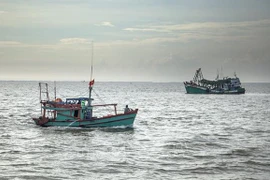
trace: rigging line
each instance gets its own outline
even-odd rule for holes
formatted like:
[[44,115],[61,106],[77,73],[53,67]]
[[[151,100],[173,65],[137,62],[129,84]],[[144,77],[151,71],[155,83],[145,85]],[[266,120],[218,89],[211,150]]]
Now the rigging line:
[[106,102],[98,95],[94,89],[93,90],[94,93],[101,102],[101,103],[106,104]]
[[[93,91],[94,93],[103,104],[107,104],[106,103],[95,91],[94,89]],[[109,108],[105,106],[105,108],[107,111],[111,111],[111,109],[109,109]]]

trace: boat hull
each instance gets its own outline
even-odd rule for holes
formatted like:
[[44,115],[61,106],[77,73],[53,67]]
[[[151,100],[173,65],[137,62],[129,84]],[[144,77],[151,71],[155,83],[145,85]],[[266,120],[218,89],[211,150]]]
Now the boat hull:
[[185,85],[186,91],[188,94],[208,94],[209,92],[208,93],[207,88],[196,86],[189,85]]
[[138,110],[137,109],[133,111],[125,114],[121,114],[109,116],[107,116],[99,118],[93,118],[89,120],[69,120],[57,121],[53,119],[49,119],[33,118],[36,124],[45,127],[50,127],[54,126],[63,127],[77,127],[88,128],[107,127],[117,127],[121,126],[128,127],[132,127]]
[[185,87],[187,94],[243,94],[245,93],[245,89],[244,88],[240,88],[233,90],[209,90],[208,88],[200,86],[189,85],[185,85]]

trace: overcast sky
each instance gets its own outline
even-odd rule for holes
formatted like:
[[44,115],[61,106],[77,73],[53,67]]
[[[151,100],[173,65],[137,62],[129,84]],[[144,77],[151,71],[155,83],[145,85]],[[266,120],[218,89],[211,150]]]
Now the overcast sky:
[[94,41],[94,78],[98,81],[135,81],[180,82],[192,79],[196,69],[201,67],[205,78],[212,79],[216,78],[217,71],[222,72],[223,76],[233,76],[235,71],[242,82],[270,82],[270,0],[264,0],[38,0],[0,0],[0,80],[89,80],[92,51],[91,41]]

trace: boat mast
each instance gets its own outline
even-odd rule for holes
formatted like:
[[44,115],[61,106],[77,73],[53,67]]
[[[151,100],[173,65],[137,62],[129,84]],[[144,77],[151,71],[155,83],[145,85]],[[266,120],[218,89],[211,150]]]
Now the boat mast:
[[204,79],[203,76],[201,69],[200,67],[198,70],[197,69],[193,79],[193,82],[199,84],[202,79]]
[[91,69],[90,82],[92,80],[93,72],[93,55],[94,51],[93,50],[94,46],[93,45],[93,40],[92,43],[92,50],[91,63]]
[[92,99],[91,98],[92,84],[91,82],[94,80],[92,80],[93,72],[93,40],[92,42],[92,51],[91,62],[90,75],[89,90],[89,100],[88,105],[90,108],[91,104]]
[[223,67],[221,65],[221,79],[224,79],[223,74]]
[[54,93],[55,97],[54,100],[56,100],[56,81],[54,81]]

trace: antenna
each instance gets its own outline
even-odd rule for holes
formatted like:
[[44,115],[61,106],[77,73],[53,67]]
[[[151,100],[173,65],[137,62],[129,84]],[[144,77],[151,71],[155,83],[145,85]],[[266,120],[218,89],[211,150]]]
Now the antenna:
[[216,80],[220,79],[219,78],[219,69],[217,69],[217,75]]
[[223,76],[223,66],[221,66],[221,79],[225,78]]
[[90,74],[91,72],[90,77],[90,82],[92,80],[93,74],[93,58],[94,54],[93,56],[94,51],[93,50],[94,46],[93,45],[93,40],[92,42],[92,52],[91,61],[91,65]]

